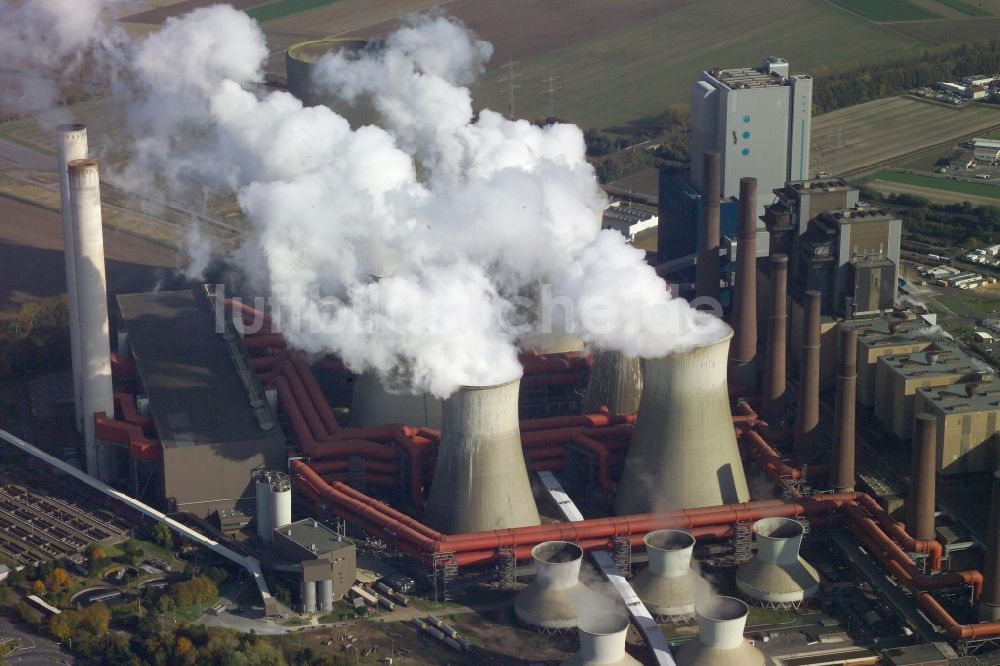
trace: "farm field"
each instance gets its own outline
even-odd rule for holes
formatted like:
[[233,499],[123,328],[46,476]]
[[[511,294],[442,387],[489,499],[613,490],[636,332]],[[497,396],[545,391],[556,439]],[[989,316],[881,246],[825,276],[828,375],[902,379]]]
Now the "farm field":
[[909,0],[880,0],[876,2],[869,0],[833,0],[834,3],[849,11],[854,12],[874,21],[903,21],[927,19],[941,17],[937,13],[928,10]]
[[967,17],[960,19],[950,19],[896,23],[891,24],[891,29],[901,35],[911,37],[921,42],[931,45],[936,45],[994,39],[1000,34],[1000,20],[994,12],[993,16],[978,18],[971,20]]
[[975,206],[996,206],[998,202],[997,198],[990,196],[981,196],[950,191],[941,189],[881,180],[870,180],[864,184],[883,194],[907,194],[922,197],[937,203],[947,204],[952,203],[961,203],[966,201]]
[[890,171],[880,171],[874,174],[873,178],[880,181],[914,186],[926,189],[940,190],[965,195],[971,195],[996,199],[1000,198],[1000,186],[981,182],[972,182],[941,177],[927,176],[923,175]]
[[982,105],[971,105],[955,108],[906,96],[902,96],[869,102],[818,116],[813,120],[811,145],[811,166],[813,170],[845,175],[869,166],[887,163],[922,147],[954,140],[989,129],[1000,126],[1000,109]]
[[269,21],[332,4],[339,0],[276,0],[258,5],[246,10],[247,14],[261,23]]

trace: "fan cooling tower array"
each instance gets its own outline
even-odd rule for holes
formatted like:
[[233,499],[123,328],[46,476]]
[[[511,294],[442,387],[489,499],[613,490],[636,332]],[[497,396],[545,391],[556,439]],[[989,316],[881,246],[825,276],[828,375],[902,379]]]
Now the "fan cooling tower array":
[[530,484],[522,450],[518,412],[519,379],[505,384],[487,387],[462,387],[444,402],[441,437],[430,494],[425,513],[426,523],[447,535],[537,525],[540,521]]
[[800,557],[799,551],[804,531],[802,524],[794,520],[786,518],[768,518],[755,522],[753,529],[757,544],[757,553],[752,559],[744,563],[737,569],[736,580],[738,589],[749,598],[760,605],[775,607],[794,607],[817,592],[819,584],[819,576],[815,569]]
[[749,609],[745,603],[737,599],[729,597],[717,597],[699,603],[696,608],[696,615],[699,631],[698,637],[681,647],[676,654],[677,666],[764,666],[766,657],[759,650],[748,643],[743,636]]
[[727,386],[728,351],[733,330],[726,326],[718,339],[644,363],[642,400],[615,505],[617,515],[721,505],[748,501],[749,493],[732,423]]

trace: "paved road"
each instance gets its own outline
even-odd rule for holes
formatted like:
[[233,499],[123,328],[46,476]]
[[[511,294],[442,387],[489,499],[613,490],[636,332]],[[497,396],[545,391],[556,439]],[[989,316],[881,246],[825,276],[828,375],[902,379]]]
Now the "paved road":
[[0,640],[14,638],[19,642],[20,647],[6,657],[5,663],[10,664],[40,665],[63,664],[74,664],[72,656],[65,652],[54,642],[45,638],[25,632],[22,628],[5,618],[0,617]]

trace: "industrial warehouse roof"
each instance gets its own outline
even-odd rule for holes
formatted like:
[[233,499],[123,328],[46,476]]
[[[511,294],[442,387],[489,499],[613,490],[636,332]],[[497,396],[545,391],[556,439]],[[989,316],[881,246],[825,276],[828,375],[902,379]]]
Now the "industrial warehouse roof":
[[[926,397],[933,409],[945,415],[952,414],[973,413],[983,411],[991,412],[1000,410],[1000,382],[989,380],[973,386],[967,382],[941,387],[927,387],[918,389],[919,393]],[[971,385],[974,389],[973,394],[968,396],[968,389]]]
[[732,89],[754,87],[779,86],[785,84],[785,78],[775,73],[769,73],[758,68],[738,68],[732,69],[713,70],[709,72],[714,78]]
[[271,439],[284,442],[280,427],[262,430],[225,341],[215,330],[213,315],[203,294],[189,290],[120,295],[116,298],[123,317],[134,362],[145,393],[149,398],[151,415],[164,448]]
[[[974,371],[971,358],[955,345],[939,342],[935,342],[933,346],[925,351],[883,356],[879,358],[879,363],[885,365],[892,372],[907,381],[921,381],[928,377],[953,375],[956,379],[966,375],[971,375]],[[928,355],[936,354],[936,358],[932,362]]]
[[352,546],[351,542],[340,537],[334,532],[314,519],[304,519],[275,529],[275,533],[279,533],[303,549],[310,550],[318,555],[326,554],[345,547]]

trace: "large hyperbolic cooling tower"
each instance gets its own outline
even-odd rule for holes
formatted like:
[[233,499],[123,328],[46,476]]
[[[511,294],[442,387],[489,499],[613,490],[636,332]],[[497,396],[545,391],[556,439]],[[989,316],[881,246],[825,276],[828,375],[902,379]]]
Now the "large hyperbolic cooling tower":
[[629,357],[619,351],[599,351],[594,356],[594,361],[583,404],[583,413],[593,413],[603,406],[615,414],[630,414],[638,411],[642,390],[642,375],[640,359],[633,357]]
[[638,417],[614,508],[619,515],[727,504],[748,501],[749,493],[737,445],[728,398],[727,381],[728,349],[733,332],[725,325],[722,334],[697,346],[659,358],[644,360],[643,390]]
[[644,537],[649,566],[632,579],[632,588],[651,613],[675,621],[686,619],[693,615],[695,606],[697,574],[690,568],[695,540],[689,533],[678,530],[665,529],[651,532]]
[[543,629],[567,629],[578,626],[581,602],[586,596],[584,587],[579,578],[583,554],[583,550],[575,543],[559,541],[542,542],[531,550],[536,570],[536,579],[516,595],[514,604],[516,616],[526,625]]
[[629,621],[626,615],[607,612],[600,612],[581,619],[578,629],[580,652],[563,662],[563,666],[639,666],[640,662],[626,653],[625,648],[626,637],[629,626]]
[[681,647],[675,655],[678,666],[764,666],[766,657],[759,650],[748,643],[743,636],[749,608],[743,601],[730,597],[716,597],[699,603],[696,607],[696,614],[699,631],[698,637]]
[[356,427],[372,427],[395,423],[407,425],[440,428],[442,415],[442,400],[429,394],[393,393],[386,390],[375,374],[365,373],[356,377],[349,417],[349,424]]
[[441,436],[430,494],[425,513],[425,523],[446,534],[456,534],[537,525],[540,521],[530,484],[521,446],[518,412],[519,379],[504,384],[486,387],[462,387],[444,402]]
[[760,605],[776,607],[793,607],[815,594],[819,585],[819,576],[815,569],[799,556],[799,551],[804,531],[800,522],[787,518],[768,518],[756,522],[753,527],[757,543],[757,553],[753,558],[738,567],[736,577],[737,588],[747,597]]

